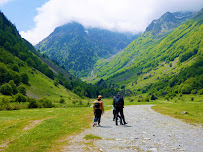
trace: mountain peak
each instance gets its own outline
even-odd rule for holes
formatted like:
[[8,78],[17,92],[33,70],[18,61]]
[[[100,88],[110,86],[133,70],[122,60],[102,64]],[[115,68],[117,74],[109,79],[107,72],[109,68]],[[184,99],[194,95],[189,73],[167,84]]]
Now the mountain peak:
[[162,15],[159,19],[155,20],[153,20],[151,24],[147,27],[145,32],[151,32],[152,35],[158,35],[163,34],[176,28],[187,20],[191,18],[194,14],[194,12],[176,12],[172,13],[170,12],[166,12],[166,13]]

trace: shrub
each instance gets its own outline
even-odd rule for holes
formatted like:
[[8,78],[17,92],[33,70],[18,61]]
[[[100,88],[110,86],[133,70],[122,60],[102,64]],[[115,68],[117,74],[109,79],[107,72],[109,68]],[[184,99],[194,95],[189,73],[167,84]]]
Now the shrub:
[[129,102],[133,102],[135,100],[131,99],[130,98]]
[[190,94],[193,88],[191,85],[186,85],[188,84],[184,85],[183,85],[181,89],[181,92],[184,94]]
[[168,101],[169,101],[169,97],[168,95],[164,98]]
[[12,109],[10,103],[11,100],[7,97],[2,97],[4,98],[0,98],[0,110],[11,110]]
[[27,99],[23,94],[19,93],[18,93],[13,97],[15,98],[15,102],[20,102],[18,103],[22,102],[26,102],[27,100]]
[[29,98],[29,101],[28,108],[38,108],[39,106],[36,100],[37,99],[31,98]]
[[121,89],[125,89],[125,86],[123,85],[122,84]]
[[203,94],[203,89],[199,89],[201,90],[198,90],[198,94],[201,95]]
[[197,89],[194,89],[194,91],[193,89],[191,93],[193,94],[197,94]]
[[38,105],[39,103],[39,108],[51,108],[53,106],[51,101],[45,97],[42,98],[37,101],[39,101]]
[[82,100],[80,100],[79,103],[79,105],[83,105]]
[[149,98],[148,97],[144,99],[146,100],[144,101],[149,102]]
[[0,90],[3,95],[11,95],[13,91],[12,86],[10,84],[6,83],[2,85],[1,84]]
[[142,93],[146,93],[146,90],[142,90]]
[[25,87],[24,87],[21,85],[17,87],[17,89],[18,93],[22,93],[24,96],[26,94],[26,90]]
[[156,97],[152,94],[151,99],[152,100],[156,100],[158,98]]
[[55,77],[54,81],[54,85],[57,86],[59,85],[59,80]]
[[65,102],[64,98],[60,98],[59,102],[61,103],[65,103]]
[[27,84],[29,80],[29,78],[27,74],[26,73],[22,73],[21,76],[22,82],[25,84]]

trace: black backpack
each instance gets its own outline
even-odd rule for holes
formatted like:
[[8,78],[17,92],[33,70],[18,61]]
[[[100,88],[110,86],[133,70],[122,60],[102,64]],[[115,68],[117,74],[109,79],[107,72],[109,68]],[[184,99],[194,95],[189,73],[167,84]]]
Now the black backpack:
[[115,106],[117,107],[121,107],[121,102],[120,97],[116,97],[114,98],[115,100]]
[[100,103],[98,102],[95,103],[95,108],[100,108]]

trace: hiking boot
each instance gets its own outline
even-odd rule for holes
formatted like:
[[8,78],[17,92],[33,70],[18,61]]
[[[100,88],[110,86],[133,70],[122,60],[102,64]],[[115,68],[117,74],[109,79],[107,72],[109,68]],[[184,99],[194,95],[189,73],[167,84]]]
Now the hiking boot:
[[94,128],[97,124],[98,123],[94,122],[93,126]]
[[123,125],[122,120],[121,118],[120,121],[120,125]]

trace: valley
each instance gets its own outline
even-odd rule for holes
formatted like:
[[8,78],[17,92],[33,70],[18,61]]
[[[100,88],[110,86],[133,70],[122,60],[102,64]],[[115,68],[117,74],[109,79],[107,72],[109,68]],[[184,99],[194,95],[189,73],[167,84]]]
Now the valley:
[[[125,33],[94,27],[85,26],[76,21],[72,21],[56,28],[50,35],[34,46],[20,35],[15,25],[7,19],[6,15],[0,11],[0,151],[74,151],[77,146],[79,150],[90,151],[132,150],[137,151],[173,151],[200,151],[203,119],[203,38],[203,9],[197,12],[166,12],[159,18],[151,22],[143,33]],[[119,92],[124,97],[125,105],[124,111],[129,125],[116,126],[112,118],[112,105],[113,97]],[[97,96],[102,94],[105,112],[102,118],[103,126],[92,128],[94,116],[93,109],[93,103]],[[195,130],[195,143],[191,144],[193,137],[184,132]],[[109,142],[116,144],[122,143],[122,146],[110,147]],[[158,131],[163,130],[163,135]],[[102,148],[98,145],[101,141]],[[181,141],[184,137],[188,138]],[[117,135],[117,131],[121,136]]]

